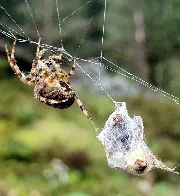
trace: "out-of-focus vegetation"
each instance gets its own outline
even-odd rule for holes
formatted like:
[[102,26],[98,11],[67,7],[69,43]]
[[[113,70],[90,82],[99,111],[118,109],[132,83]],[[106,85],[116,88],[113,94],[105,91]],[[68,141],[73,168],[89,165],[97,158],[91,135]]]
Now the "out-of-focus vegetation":
[[[0,193],[6,195],[12,191],[12,195],[79,195],[100,195],[104,196],[113,195],[179,195],[180,191],[179,176],[177,175],[157,170],[150,172],[143,177],[137,177],[127,174],[122,171],[112,169],[108,167],[103,147],[96,137],[96,133],[91,125],[76,105],[66,110],[56,110],[42,104],[38,101],[32,98],[32,89],[20,83],[15,76],[7,81],[1,81],[0,96],[1,105],[0,110],[1,121],[0,122],[1,145],[0,152],[1,165],[0,174],[1,178]],[[130,114],[138,114],[142,116],[144,122],[146,138],[148,145],[170,166],[176,166],[180,161],[179,151],[180,149],[179,141],[180,137],[180,125],[179,121],[180,115],[180,111],[176,104],[147,101],[142,98],[132,98],[124,97],[123,100],[126,100]],[[109,114],[114,110],[113,104],[108,101],[106,97],[97,97],[93,100],[88,98],[88,94],[86,94],[86,99],[82,96],[86,106],[94,120],[102,127]],[[61,166],[57,160],[57,166],[53,164],[56,159],[62,160],[69,168],[66,172],[68,176],[68,180],[63,179],[63,170],[57,170]]]
[[[23,196],[65,196],[137,196],[142,195],[160,196],[176,196],[180,195],[180,176],[155,169],[142,177],[133,176],[108,167],[103,147],[96,137],[96,132],[75,103],[71,108],[64,110],[57,110],[42,104],[33,98],[33,88],[21,83],[11,70],[4,53],[4,43],[11,43],[3,34],[0,38],[1,53],[0,60],[0,195]],[[180,30],[179,26],[180,22],[180,4],[179,0],[167,1],[158,0],[150,1],[144,0],[144,26],[146,38],[144,47],[145,59],[148,69],[148,81],[176,95],[180,95],[179,86],[180,69],[179,62],[179,55],[180,45],[179,40]],[[143,119],[145,130],[146,141],[156,154],[172,168],[180,163],[180,109],[178,105],[169,101],[153,98],[155,99],[143,97],[143,93],[137,97],[131,96],[122,97],[120,91],[116,101],[126,101],[130,115],[140,115]],[[105,40],[103,51],[106,57],[132,72],[139,73],[134,63],[135,55],[134,25],[132,17],[133,7],[128,0],[108,1]],[[62,23],[62,36],[65,47],[71,54],[75,54],[86,29],[98,3],[100,3],[77,55],[86,58],[99,56],[101,47],[101,41],[103,17],[103,0],[95,1],[81,9]],[[38,1],[29,1],[36,22],[44,43],[60,46],[58,23],[54,1],[44,0]],[[108,117],[114,110],[114,105],[107,97],[84,89],[82,84],[77,83],[73,80],[72,86],[79,86],[78,94],[92,117],[99,127],[103,127]],[[26,5],[23,0],[15,1],[6,1],[2,0],[1,3],[33,41],[38,39],[36,31]],[[23,44],[18,44],[16,56],[20,69],[27,71],[34,57],[35,47],[27,43],[26,49]],[[85,3],[84,0],[58,1],[61,20]],[[0,9],[0,19],[14,29],[16,27],[4,12]],[[142,1],[137,0],[137,5],[142,8]]]

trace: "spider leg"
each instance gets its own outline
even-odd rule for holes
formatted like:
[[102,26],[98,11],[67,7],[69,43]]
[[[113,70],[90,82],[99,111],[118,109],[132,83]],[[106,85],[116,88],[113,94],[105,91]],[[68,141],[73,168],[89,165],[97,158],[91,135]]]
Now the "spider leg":
[[56,77],[62,80],[67,83],[68,83],[68,75],[65,71],[60,68],[60,64],[57,64],[53,59],[52,57],[51,61],[53,66],[55,70],[54,74],[55,73],[56,73]]
[[33,61],[32,65],[32,69],[34,69],[35,68],[38,61],[39,60],[41,59],[45,52],[45,50],[41,50],[40,52],[40,48],[41,38],[40,38],[37,45],[36,56],[36,57]]
[[58,56],[53,55],[52,58],[53,59],[57,60],[57,63],[60,64],[62,57],[63,53],[61,51]]
[[60,66],[60,64],[55,62],[53,57],[51,60],[51,61],[54,68],[57,73],[57,70],[61,69]]
[[32,65],[31,74],[30,74],[33,79],[35,77],[36,67],[37,64],[40,59],[41,59],[45,52],[45,50],[41,50],[40,52],[40,44],[41,40],[40,38],[37,45],[36,56],[34,60],[33,59]]
[[74,57],[74,62],[72,67],[69,73],[68,74],[63,70],[60,68],[59,64],[58,64],[53,60],[52,59],[52,63],[56,71],[58,72],[59,69],[61,71],[59,72],[61,73],[57,74],[58,78],[59,78],[68,83],[68,78],[69,80],[70,76],[74,74],[74,71],[76,67],[76,60]]
[[70,78],[71,75],[73,75],[76,67],[76,59],[74,57],[74,61],[71,69],[70,72],[69,72],[67,77]]
[[36,57],[40,56],[39,55],[40,49],[41,37],[38,41],[36,52]]
[[[74,71],[76,67],[76,60],[74,57],[74,62],[72,68],[68,74],[64,71],[59,74],[58,77],[66,81],[67,83],[68,81],[68,80],[71,76],[72,75],[74,74]],[[54,67],[56,71],[60,70],[61,68],[60,69],[60,64],[62,57],[63,53],[61,51],[60,54],[57,56],[53,55],[51,58],[53,59],[51,60]],[[58,61],[57,62],[55,61],[54,60],[54,59]]]
[[45,49],[41,50],[40,49],[41,37],[38,41],[36,53],[36,57],[35,60],[37,60],[37,61],[41,59],[44,54],[44,53],[46,50]]
[[[63,74],[60,74],[64,77],[66,75],[67,75],[65,71],[63,73],[60,67],[60,63],[62,58],[62,54],[63,55],[61,51],[58,56],[54,55],[50,57],[51,59],[52,64],[56,72],[59,70],[61,71],[59,72]],[[59,78],[61,78],[60,76]]]
[[76,101],[78,105],[84,114],[88,119],[92,121],[92,119],[89,115],[87,110],[85,108],[83,104],[80,99],[76,96]]
[[22,72],[20,70],[17,64],[16,65],[15,55],[14,57],[15,52],[16,40],[15,40],[12,47],[11,54],[11,56],[8,50],[7,43],[5,46],[5,50],[7,55],[8,61],[13,71],[17,74],[19,78],[23,83],[27,83],[29,85],[33,85],[35,84],[33,80],[32,79],[31,75],[25,76],[26,75]]

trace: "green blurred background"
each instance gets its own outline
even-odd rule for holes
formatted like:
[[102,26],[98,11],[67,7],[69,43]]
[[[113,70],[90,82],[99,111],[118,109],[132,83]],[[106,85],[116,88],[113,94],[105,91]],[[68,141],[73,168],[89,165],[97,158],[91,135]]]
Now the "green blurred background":
[[[42,104],[37,100],[33,98],[33,88],[21,83],[8,64],[3,45],[7,43],[11,48],[12,40],[1,34],[0,39],[0,196],[38,196],[42,195],[63,196],[157,196],[180,196],[180,179],[178,175],[158,170],[154,170],[141,177],[133,176],[108,167],[103,147],[96,137],[96,133],[93,127],[80,110],[76,104],[65,110],[57,110]],[[180,0],[143,0],[115,0],[107,2],[107,10],[103,51],[103,55],[123,68],[170,93],[180,97],[179,83],[180,71],[179,61],[180,43]],[[126,101],[130,115],[140,115],[143,119],[145,130],[146,140],[151,149],[170,167],[176,167],[180,162],[180,109],[178,105],[167,99],[158,96],[142,86],[105,70],[101,70],[101,78],[107,90],[116,101]],[[67,1],[58,0],[58,4],[62,26],[62,38],[65,49],[74,56],[87,59],[100,56],[104,5],[104,0],[91,1],[85,6],[85,0]],[[71,84],[77,93],[97,125],[102,128],[109,115],[114,111],[114,106],[111,100],[98,89],[96,84],[77,69],[71,80]],[[29,4],[43,42],[60,48],[61,44],[59,33],[56,1],[44,0],[28,0]],[[24,0],[1,0],[1,4],[16,21],[32,40],[37,41],[38,36],[26,4]],[[18,43],[16,49],[17,64],[25,73],[29,71],[35,55],[36,45],[22,43]],[[22,33],[4,11],[0,8],[0,17],[1,25],[0,29],[7,30],[2,26],[2,22],[18,32]],[[95,78],[94,71],[98,68],[93,63],[89,71]],[[120,78],[124,82],[118,84]],[[71,15],[76,10],[78,11]]]

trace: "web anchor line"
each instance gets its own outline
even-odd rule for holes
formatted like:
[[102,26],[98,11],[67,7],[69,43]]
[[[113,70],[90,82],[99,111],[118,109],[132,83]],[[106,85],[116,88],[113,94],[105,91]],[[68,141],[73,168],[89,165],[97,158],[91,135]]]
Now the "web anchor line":
[[12,40],[12,38],[16,39],[16,36],[13,34],[17,33],[15,34],[19,35],[24,38],[28,38],[26,37],[20,33],[16,31],[10,27],[6,25],[6,24],[1,21],[0,22],[1,27],[2,26],[4,30],[1,30],[0,28],[0,32],[3,34],[7,34],[7,36],[9,36]]
[[100,59],[101,57],[101,62],[102,64],[103,54],[103,50],[104,42],[105,28],[106,18],[107,4],[107,0],[104,1],[104,6],[103,21],[103,27],[102,32],[101,47],[101,54]]
[[[161,95],[173,101],[177,104],[179,104],[180,102],[179,98],[161,89],[156,87],[140,78],[127,71],[116,64],[110,61],[104,57],[103,58],[104,60],[114,66],[120,70],[121,71],[116,71],[115,69],[111,68],[110,69],[107,65],[105,68],[124,76],[141,84],[153,91],[156,92]],[[99,65],[102,66],[104,65]]]
[[[30,39],[28,36],[23,30],[11,16],[3,6],[2,7],[0,3],[0,9],[4,11],[5,13],[11,20],[16,26],[24,35],[24,37],[22,34],[18,33],[14,30],[13,31],[17,33],[18,34],[19,34],[23,37],[29,39]],[[8,29],[8,28],[12,30],[12,28],[11,28],[6,25],[6,29]],[[8,30],[8,31],[10,34],[12,33]],[[2,21],[1,24],[2,26]]]
[[56,8],[58,20],[59,31],[61,43],[61,47],[63,48],[63,43],[62,34],[62,30],[60,17],[59,8],[57,0],[56,1]]
[[25,0],[26,4],[30,14],[32,20],[34,25],[39,38],[41,38],[40,34],[35,21],[31,10],[29,5],[28,0]]

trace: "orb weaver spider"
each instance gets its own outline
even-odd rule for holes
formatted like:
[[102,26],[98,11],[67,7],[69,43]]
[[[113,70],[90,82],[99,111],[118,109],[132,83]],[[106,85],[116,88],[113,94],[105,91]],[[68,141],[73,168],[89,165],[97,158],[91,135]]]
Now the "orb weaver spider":
[[15,55],[16,39],[12,45],[11,54],[9,53],[8,48],[6,43],[5,48],[7,55],[8,61],[12,69],[17,75],[22,82],[32,86],[35,86],[34,91],[34,97],[47,105],[56,108],[62,109],[70,107],[76,100],[78,105],[86,117],[90,120],[92,120],[88,113],[83,104],[71,87],[68,80],[74,72],[76,67],[76,61],[75,57],[71,70],[67,73],[60,67],[61,60],[63,53],[61,52],[57,55],[49,56],[48,59],[42,59],[42,58],[46,50],[40,50],[41,39],[39,39],[36,52],[36,56],[32,63],[32,67],[30,72],[27,76],[22,72],[20,70],[17,64],[16,65]]

